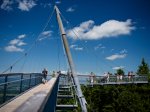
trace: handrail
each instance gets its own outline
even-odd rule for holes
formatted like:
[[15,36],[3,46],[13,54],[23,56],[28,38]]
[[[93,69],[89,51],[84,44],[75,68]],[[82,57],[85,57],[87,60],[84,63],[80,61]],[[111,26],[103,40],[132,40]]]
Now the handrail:
[[[0,105],[4,103],[8,100],[9,100],[19,94],[42,82],[42,77],[44,76],[40,73],[31,73],[27,74],[23,73],[11,73],[9,74],[4,74],[0,75],[0,79],[2,79],[0,83],[0,88],[1,86],[0,92],[2,95],[0,97]],[[11,89],[12,89],[14,90],[10,92]],[[17,87],[19,89],[14,89]],[[7,97],[10,95],[11,95],[11,97]]]
[[57,93],[59,77],[54,77],[46,83],[45,84],[41,84],[35,87],[21,95],[8,103],[4,105],[0,108],[0,112],[55,112],[56,101],[57,97]]
[[107,76],[91,76],[90,78],[90,75],[82,76],[81,75],[78,77],[83,77],[78,79],[80,79],[80,84],[89,84],[89,83],[93,84],[104,83],[102,84],[113,83],[148,83],[148,76],[137,76],[139,75],[131,76],[126,76],[128,75],[120,76],[122,75],[118,76],[113,76],[115,75],[111,76],[113,75]]
[[35,79],[43,76],[37,76],[39,77],[27,78],[18,80],[6,82],[7,83],[0,83],[0,86],[3,85],[11,83],[19,82],[24,80]]
[[0,74],[0,77],[7,76],[14,76],[18,75],[16,76],[21,75],[19,76],[24,75],[33,75],[38,74],[36,75],[41,74],[43,73],[8,73],[6,74]]

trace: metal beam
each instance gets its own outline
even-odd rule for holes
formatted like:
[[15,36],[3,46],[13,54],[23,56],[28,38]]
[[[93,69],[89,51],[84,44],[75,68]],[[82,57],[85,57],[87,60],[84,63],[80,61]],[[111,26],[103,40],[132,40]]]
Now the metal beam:
[[81,109],[82,107],[82,112],[87,112],[87,108],[86,105],[87,103],[83,95],[81,90],[79,81],[77,76],[75,72],[74,66],[72,58],[69,47],[68,42],[67,40],[65,31],[63,25],[60,15],[60,12],[57,6],[55,6],[55,8],[57,19],[61,34],[63,42],[63,43],[67,57],[68,61],[71,71],[73,80],[75,85],[76,85],[75,90],[76,88],[76,93],[78,97],[80,103]]

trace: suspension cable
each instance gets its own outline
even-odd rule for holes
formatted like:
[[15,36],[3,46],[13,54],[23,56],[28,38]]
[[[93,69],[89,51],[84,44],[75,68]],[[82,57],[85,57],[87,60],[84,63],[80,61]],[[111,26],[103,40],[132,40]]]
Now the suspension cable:
[[[67,26],[68,24],[70,28],[73,33],[76,37],[78,39],[82,41],[79,37],[78,34],[78,32],[74,29],[75,30],[71,29],[72,27],[71,23],[62,15],[62,12],[61,15],[64,20],[67,24]],[[86,47],[83,43],[81,43],[82,45],[85,49],[87,53],[91,52],[91,50]],[[97,60],[98,58],[98,56],[94,55]],[[97,67],[98,65],[98,61],[96,61]],[[102,71],[105,71],[102,69],[101,67]]]
[[26,57],[29,52],[31,52],[31,51],[35,45],[36,45],[39,40],[41,33],[42,32],[44,32],[52,18],[54,11],[54,7],[53,10],[49,17],[47,22],[46,23],[44,27],[37,37],[35,41],[33,42],[31,46],[27,51],[23,53],[23,56],[22,56],[16,60],[13,64],[3,71],[2,74],[6,73],[8,70],[12,70],[15,65],[19,62],[25,57]]
[[[71,30],[76,37],[77,39],[81,40],[81,38],[79,38],[78,33],[75,29],[71,29],[72,27],[71,23],[62,15],[62,12],[61,15],[64,20],[67,24],[68,25],[69,25]],[[85,51],[86,49],[87,54],[89,51],[89,49],[91,53],[91,50],[89,48],[88,50],[87,47],[83,44],[81,43],[84,48],[86,48]],[[104,63],[108,65],[106,66],[109,66],[111,69],[113,66],[106,63]],[[98,56],[95,54],[94,56],[98,59]],[[113,61],[113,65],[117,65],[114,63]],[[103,72],[105,70],[101,68]],[[98,62],[95,63],[98,65]],[[128,70],[126,68],[123,69]]]

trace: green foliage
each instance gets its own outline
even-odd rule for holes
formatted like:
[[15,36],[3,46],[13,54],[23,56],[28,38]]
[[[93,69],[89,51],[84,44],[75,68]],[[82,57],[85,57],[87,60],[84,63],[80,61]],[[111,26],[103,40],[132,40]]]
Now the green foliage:
[[86,87],[87,86],[82,87],[83,91],[84,94],[88,104],[88,111],[91,112],[149,112],[150,108],[150,85],[104,85],[106,86],[102,86]]
[[139,75],[148,75],[150,71],[149,68],[148,64],[145,62],[144,57],[141,62],[141,64],[138,68],[137,73]]
[[124,73],[123,69],[117,69],[117,74],[120,75],[124,75]]
[[150,82],[150,73],[148,73],[148,82]]

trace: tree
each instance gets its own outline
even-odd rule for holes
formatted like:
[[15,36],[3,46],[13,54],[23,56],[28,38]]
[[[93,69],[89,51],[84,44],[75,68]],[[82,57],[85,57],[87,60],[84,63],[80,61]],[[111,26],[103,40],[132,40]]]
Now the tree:
[[117,74],[120,75],[124,75],[124,73],[123,69],[119,68],[121,69],[117,69]]
[[150,70],[149,71],[149,67],[148,64],[145,62],[144,57],[141,62],[141,65],[139,65],[137,72],[138,75],[148,75]]

